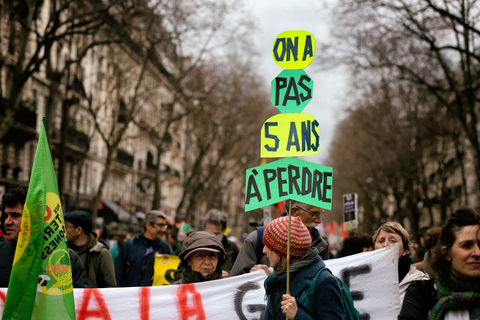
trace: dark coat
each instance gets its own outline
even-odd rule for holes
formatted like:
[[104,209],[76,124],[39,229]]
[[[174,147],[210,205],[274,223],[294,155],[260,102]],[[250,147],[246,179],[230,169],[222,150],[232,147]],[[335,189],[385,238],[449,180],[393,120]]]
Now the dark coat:
[[115,261],[115,274],[117,287],[150,286],[151,286],[153,282],[155,255],[156,252],[160,254],[167,254],[174,255],[173,249],[166,242],[162,240],[153,243],[152,248],[147,254],[147,243],[142,240],[143,233],[141,233],[132,238],[128,239],[121,247],[120,252]]
[[87,242],[77,253],[80,257],[81,261],[85,268],[90,286],[90,288],[97,288],[116,287],[115,274],[115,267],[109,250],[109,246],[104,242],[97,239],[95,233],[90,233]]
[[[0,287],[8,287],[16,248],[16,243],[9,242],[5,242],[0,244]],[[84,268],[81,262],[79,257],[73,250],[69,249],[70,258],[71,260],[72,276],[73,288],[89,288],[87,276]]]
[[[316,319],[329,320],[342,320],[344,315],[342,296],[341,290],[335,277],[329,271],[325,270],[318,275],[314,291],[315,311]],[[290,296],[298,298],[307,289],[308,285],[307,279],[313,279],[318,271],[325,266],[323,261],[319,256],[315,261],[309,265],[290,275]],[[274,308],[274,295],[267,295],[267,308],[264,314],[264,320],[280,319],[284,320],[285,316],[282,312],[280,303]],[[299,308],[294,320],[303,320],[312,319],[306,312]],[[286,293],[286,288],[283,288],[282,294]]]
[[437,293],[434,287],[435,279],[428,280],[418,280],[411,283],[406,291],[401,311],[398,317],[399,320],[426,320],[428,317],[429,310],[433,308],[437,301],[436,297]]
[[228,240],[226,236],[224,234],[222,241],[221,241],[223,246],[225,250],[225,262],[222,268],[222,270],[224,270],[228,272],[230,272],[236,260],[239,253],[239,250],[236,244]]

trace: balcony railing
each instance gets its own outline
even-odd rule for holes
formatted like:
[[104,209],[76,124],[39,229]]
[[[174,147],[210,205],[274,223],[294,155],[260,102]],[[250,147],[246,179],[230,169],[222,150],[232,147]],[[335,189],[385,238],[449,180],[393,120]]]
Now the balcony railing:
[[116,160],[120,163],[121,163],[130,167],[133,167],[134,157],[127,152],[121,149],[118,149],[117,151],[117,155]]
[[88,149],[89,145],[89,136],[84,133],[79,131],[72,127],[67,127],[67,133],[66,138],[67,142],[84,149]]

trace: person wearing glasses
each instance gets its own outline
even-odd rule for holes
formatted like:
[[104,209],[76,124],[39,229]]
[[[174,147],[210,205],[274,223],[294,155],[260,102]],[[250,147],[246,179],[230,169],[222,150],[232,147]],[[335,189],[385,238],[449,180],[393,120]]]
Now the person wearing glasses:
[[[0,226],[3,233],[7,235],[9,241],[0,244],[0,287],[8,287],[10,277],[19,234],[21,230],[21,223],[24,205],[26,200],[28,188],[23,186],[16,188],[12,188],[2,196],[0,208],[1,212],[1,222]],[[72,282],[74,288],[90,288],[85,270],[79,257],[70,247],[68,250],[71,262]]]
[[[235,276],[263,269],[268,275],[270,263],[267,256],[262,253],[263,245],[262,241],[258,239],[258,230],[255,230],[246,238],[240,251],[236,261],[230,273],[230,276]],[[328,245],[322,237],[316,227],[321,223],[321,215],[325,211],[321,208],[293,200],[291,200],[292,205],[291,212],[292,217],[299,217],[310,233],[311,239],[311,247],[316,248],[319,253],[318,255],[324,260],[329,259],[329,250]],[[281,217],[287,216],[288,208],[290,201],[286,200],[285,212],[281,214]]]
[[155,253],[174,255],[174,251],[166,241],[162,240],[162,236],[166,230],[166,217],[161,211],[155,210],[147,212],[144,222],[144,228],[145,232],[130,238],[123,244],[115,261],[115,272],[117,287],[152,286],[154,270]]
[[110,252],[108,244],[97,238],[96,233],[92,232],[93,225],[93,221],[90,214],[84,211],[74,211],[65,214],[64,217],[67,242],[67,246],[78,254],[86,271],[90,288],[99,288],[116,287],[114,264]]
[[180,266],[184,269],[180,280],[173,283],[174,284],[186,284],[214,280],[222,278],[222,267],[225,261],[225,251],[223,245],[214,233],[206,231],[197,231],[188,236],[183,243],[179,257],[181,261]]

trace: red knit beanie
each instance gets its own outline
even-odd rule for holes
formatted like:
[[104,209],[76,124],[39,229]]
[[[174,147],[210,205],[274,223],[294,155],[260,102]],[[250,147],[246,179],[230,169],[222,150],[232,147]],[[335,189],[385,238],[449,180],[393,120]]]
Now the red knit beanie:
[[[271,250],[283,256],[287,256],[288,225],[288,217],[282,217],[274,220],[267,226],[264,232],[263,239],[264,244]],[[311,245],[311,237],[307,228],[303,223],[300,217],[291,217],[291,224],[290,247],[290,257],[293,259],[298,259],[304,256],[310,247]]]

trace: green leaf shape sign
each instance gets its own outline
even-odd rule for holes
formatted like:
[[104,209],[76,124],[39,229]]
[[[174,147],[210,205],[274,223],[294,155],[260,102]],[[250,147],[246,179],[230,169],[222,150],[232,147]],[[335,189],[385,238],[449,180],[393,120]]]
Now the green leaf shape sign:
[[247,169],[246,174],[245,207],[245,211],[249,211],[289,199],[296,200],[308,204],[329,210],[331,210],[332,206],[333,168],[327,166],[315,164],[307,161],[289,157],[257,167]]
[[315,155],[319,153],[319,125],[316,119],[311,115],[307,113],[282,113],[269,118],[262,126],[261,135],[261,158],[267,158],[297,156]]
[[301,112],[312,99],[313,95],[313,81],[304,70],[283,70],[271,83],[271,102],[283,113],[296,113]]

